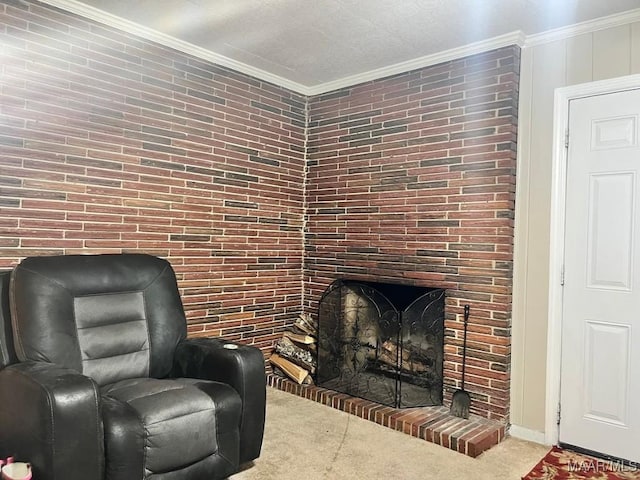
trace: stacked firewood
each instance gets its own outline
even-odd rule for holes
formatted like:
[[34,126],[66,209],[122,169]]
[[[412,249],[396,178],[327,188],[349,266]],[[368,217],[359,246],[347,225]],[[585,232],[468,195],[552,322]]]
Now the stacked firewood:
[[316,358],[317,344],[317,325],[309,314],[301,314],[295,321],[292,327],[285,331],[275,346],[275,351],[269,359],[275,374],[290,378],[300,384],[313,384],[313,376],[316,370],[317,363]]

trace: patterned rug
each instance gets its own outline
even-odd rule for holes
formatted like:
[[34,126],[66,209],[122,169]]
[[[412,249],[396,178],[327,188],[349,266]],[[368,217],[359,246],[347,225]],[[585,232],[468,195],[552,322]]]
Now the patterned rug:
[[584,455],[557,447],[553,447],[545,457],[521,480],[581,480],[585,479],[594,480],[640,480],[640,464],[626,465],[619,461],[602,459]]

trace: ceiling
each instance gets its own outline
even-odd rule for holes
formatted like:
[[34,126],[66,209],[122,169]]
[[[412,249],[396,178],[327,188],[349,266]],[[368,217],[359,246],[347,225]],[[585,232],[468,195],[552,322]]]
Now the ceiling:
[[140,35],[307,94],[321,92],[448,59],[514,43],[523,44],[525,38],[544,32],[623,13],[640,18],[640,0],[81,0],[43,0],[48,3]]

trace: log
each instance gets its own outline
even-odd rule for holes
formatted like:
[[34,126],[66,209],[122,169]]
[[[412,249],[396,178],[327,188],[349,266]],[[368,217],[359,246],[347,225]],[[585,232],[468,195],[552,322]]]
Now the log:
[[316,367],[316,361],[314,355],[309,351],[298,346],[287,337],[283,337],[276,343],[275,347],[276,353],[277,353],[288,360],[308,370],[311,374],[315,373]]
[[316,336],[317,332],[317,327],[309,314],[302,314],[295,320],[294,324],[299,330],[311,336]]
[[293,332],[289,331],[285,331],[282,335],[297,343],[303,345],[310,345],[316,343],[315,337],[308,335]]
[[[281,377],[286,378],[290,378],[286,373],[279,368],[272,365],[272,369],[273,373]],[[304,385],[313,385],[314,383],[312,376],[308,375],[302,383]]]
[[395,342],[388,340],[382,344],[378,356],[378,360],[383,363],[395,367],[400,366],[401,371],[417,373],[427,372],[433,370],[433,360],[424,354],[424,352],[410,347],[403,347],[402,352],[402,358],[398,360],[398,346]]
[[273,353],[269,359],[272,364],[273,365],[281,370],[290,378],[300,384],[312,382],[309,372],[305,369],[282,357],[278,353]]

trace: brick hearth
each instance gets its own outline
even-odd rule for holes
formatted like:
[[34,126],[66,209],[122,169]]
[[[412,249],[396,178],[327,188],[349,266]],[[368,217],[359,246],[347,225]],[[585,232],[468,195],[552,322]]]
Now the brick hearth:
[[504,439],[506,430],[506,425],[479,416],[473,415],[467,420],[450,415],[449,408],[442,406],[398,409],[311,385],[300,385],[270,372],[267,375],[267,382],[269,386],[331,407],[404,433],[445,447],[475,458]]

